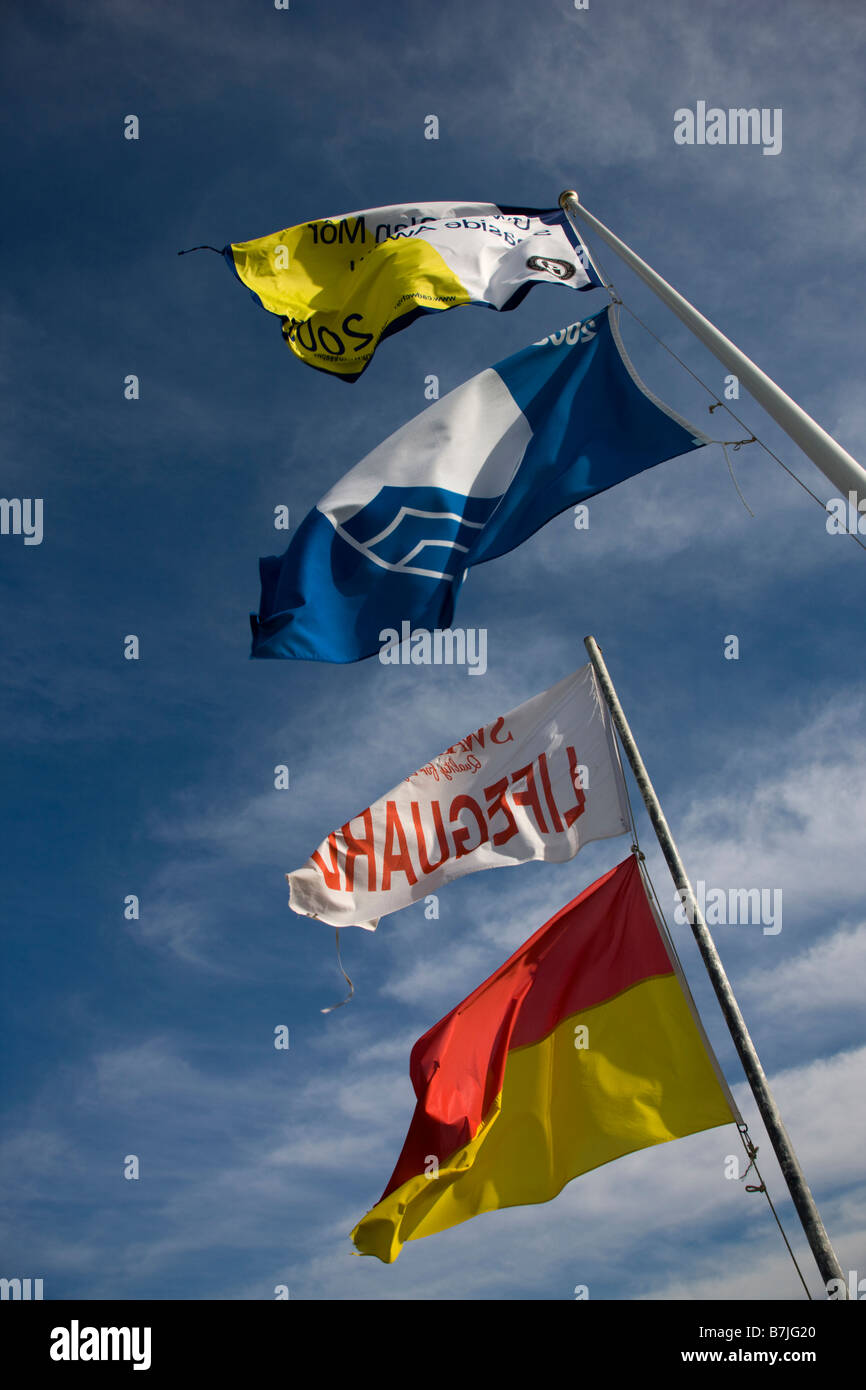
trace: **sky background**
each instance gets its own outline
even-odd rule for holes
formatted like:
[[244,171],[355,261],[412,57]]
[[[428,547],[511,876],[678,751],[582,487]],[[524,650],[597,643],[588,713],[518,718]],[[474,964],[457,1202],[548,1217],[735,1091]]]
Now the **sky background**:
[[[213,255],[177,258],[179,248],[251,239],[306,220],[392,203],[454,199],[552,208],[568,186],[857,456],[865,454],[862,81],[866,16],[858,3],[607,3],[352,3],[98,0],[4,7],[2,73],[6,100],[2,366],[3,496],[44,498],[43,544],[2,535],[3,975],[2,1276],[43,1278],[46,1298],[271,1299],[282,1284],[294,1299],[570,1299],[580,1283],[593,1299],[803,1298],[764,1199],[724,1176],[726,1155],[742,1152],[733,1125],[632,1155],[573,1181],[554,1203],[493,1213],[405,1248],[395,1266],[356,1258],[347,1235],[388,1181],[412,1112],[410,1045],[567,901],[629,853],[626,838],[592,844],[568,865],[534,864],[472,876],[441,891],[438,922],[419,904],[342,940],[357,993],[349,1007],[322,1015],[343,993],[331,929],[290,913],[285,880],[327,833],[441,749],[584,664],[583,635],[597,636],[693,882],[783,891],[783,930],[719,925],[714,935],[843,1268],[866,1274],[864,1030],[866,775],[862,633],[866,554],[756,445],[732,455],[748,515],[717,445],[669,462],[593,500],[585,532],[564,513],[512,555],[472,570],[455,621],[488,630],[488,670],[250,661],[248,613],[259,605],[257,558],[284,549],[273,507],[288,504],[295,525],[348,467],[425,406],[424,377],[436,373],[441,392],[607,300],[540,285],[513,314],[466,308],[423,318],[381,346],[363,379],[349,386],[301,365],[283,345],[278,328]],[[815,1296],[821,1286],[687,927],[671,927],[707,1030],[760,1149],[759,1162]],[[783,109],[783,151],[674,144],[674,110],[697,103]],[[742,430],[625,314],[625,344],[648,384],[707,433],[735,440]],[[590,235],[625,302],[720,395],[726,370]],[[834,489],[743,392],[733,408],[824,501]],[[665,908],[674,892],[641,810],[640,837]],[[140,376],[140,400],[123,399],[126,374]],[[124,920],[125,895],[140,896],[140,920]],[[140,637],[140,661],[123,660],[128,633]],[[139,116],[140,140],[123,139],[125,115]],[[290,768],[290,790],[274,790],[275,765]],[[290,1050],[273,1048],[277,1025],[290,1027]],[[122,1176],[128,1154],[140,1157],[140,1180]],[[439,140],[423,138],[427,115],[439,116]],[[739,636],[739,660],[724,659],[726,636]]]

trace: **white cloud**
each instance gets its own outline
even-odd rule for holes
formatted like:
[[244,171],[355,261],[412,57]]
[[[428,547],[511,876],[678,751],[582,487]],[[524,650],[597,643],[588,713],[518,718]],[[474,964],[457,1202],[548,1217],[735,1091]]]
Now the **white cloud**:
[[[48,1082],[36,1108],[55,1113],[49,1130],[25,1124],[3,1145],[3,1183],[24,1162],[62,1195],[70,1172],[88,1173],[87,1140],[69,1129],[77,1109],[124,1133],[131,1117],[159,1139],[159,1154],[148,1154],[150,1191],[142,1190],[144,1224],[129,1219],[109,1233],[101,1219],[98,1172],[78,1192],[96,1204],[78,1235],[87,1249],[104,1248],[98,1263],[85,1256],[81,1265],[94,1297],[111,1285],[116,1296],[133,1296],[142,1279],[165,1279],[179,1262],[229,1248],[261,1269],[261,1284],[242,1277],[226,1289],[225,1297],[270,1296],[249,1290],[287,1281],[301,1298],[570,1297],[577,1282],[622,1298],[798,1297],[763,1201],[723,1176],[726,1154],[741,1152],[732,1126],[628,1156],[571,1182],[555,1202],[487,1215],[437,1237],[409,1244],[393,1269],[355,1259],[345,1238],[355,1221],[374,1203],[396,1159],[413,1105],[406,1069],[408,1039],[381,1038],[377,1021],[362,1025],[350,1019],[341,1048],[330,1034],[318,1063],[278,1074],[256,1065],[237,1068],[229,1081],[220,1068],[205,1070],[163,1035],[97,1054],[86,1068],[69,1068],[60,1105]],[[847,1267],[864,1266],[863,1234],[866,1216],[862,1179],[866,1116],[860,1103],[866,1047],[813,1061],[770,1077],[785,1121]],[[811,1287],[816,1285],[760,1122],[752,1120],[752,1135],[761,1148],[759,1162],[806,1268]],[[70,1266],[62,1238],[32,1231],[31,1258],[56,1273]],[[204,1134],[234,1133],[232,1144],[189,1161],[188,1130],[205,1124]],[[281,1266],[268,1269],[276,1229],[287,1251]],[[754,1109],[743,1084],[736,1095],[746,1114]],[[334,1075],[334,1059],[343,1055],[341,1073]]]
[[714,885],[779,887],[784,891],[785,920],[793,926],[812,914],[833,912],[858,902],[862,888],[861,866],[866,833],[866,737],[862,731],[864,702],[861,695],[842,691],[798,726],[786,721],[784,704],[771,732],[763,722],[727,766],[721,790],[697,795],[680,819],[678,839],[686,863],[697,866],[691,873]]
[[835,1014],[854,1009],[861,1015],[863,1007],[863,980],[866,975],[866,922],[855,926],[843,926],[826,936],[805,951],[769,969],[756,969],[743,979],[739,989],[744,997],[750,996],[764,1013],[768,1011],[795,1017],[822,1011]]

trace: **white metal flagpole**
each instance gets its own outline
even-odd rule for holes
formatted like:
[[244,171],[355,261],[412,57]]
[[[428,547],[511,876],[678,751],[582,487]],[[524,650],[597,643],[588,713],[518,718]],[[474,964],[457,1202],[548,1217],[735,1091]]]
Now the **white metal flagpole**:
[[673,838],[595,638],[587,635],[585,645],[619,736],[689,921],[702,958],[707,970],[793,1202],[829,1295],[831,1282],[837,1291],[833,1299],[848,1298],[844,1276],[778,1110],[760,1061]]
[[854,493],[854,506],[866,514],[866,470],[830,435],[753,362],[691,304],[580,203],[578,195],[573,189],[561,193],[559,202],[574,230],[580,230],[574,218],[578,216],[611,247],[644,282],[736,377],[834,486],[845,501]]

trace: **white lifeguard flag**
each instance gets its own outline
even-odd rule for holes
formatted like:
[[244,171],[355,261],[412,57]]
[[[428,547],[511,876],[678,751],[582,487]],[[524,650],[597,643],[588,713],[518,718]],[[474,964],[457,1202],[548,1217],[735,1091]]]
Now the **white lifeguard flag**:
[[326,838],[303,867],[287,875],[292,910],[339,927],[355,925],[374,931],[380,917],[405,907],[464,874],[534,860],[567,861],[587,842],[627,833],[627,800],[608,710],[589,664],[537,696],[462,738]]

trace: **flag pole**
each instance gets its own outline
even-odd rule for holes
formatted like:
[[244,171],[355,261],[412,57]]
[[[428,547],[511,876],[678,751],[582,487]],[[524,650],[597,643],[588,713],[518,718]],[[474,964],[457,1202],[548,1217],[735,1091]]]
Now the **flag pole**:
[[580,230],[575,219],[578,215],[600,236],[699,339],[738,379],[758,402],[838,490],[845,501],[852,492],[860,509],[866,512],[866,470],[830,435],[771,379],[688,301],[581,204],[576,190],[567,190],[561,194],[559,202],[570,224],[579,235]]
[[848,1297],[844,1276],[778,1110],[760,1061],[676,846],[613,685],[595,637],[586,636],[585,645],[675,885],[678,890],[700,952],[710,978],[797,1212],[826,1287],[830,1280],[838,1280],[839,1297]]

